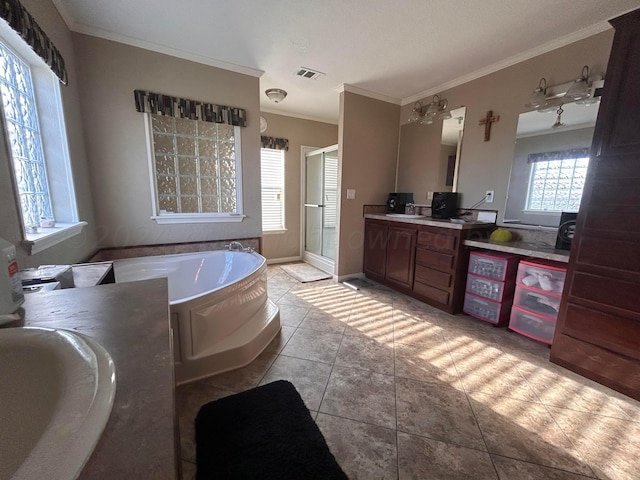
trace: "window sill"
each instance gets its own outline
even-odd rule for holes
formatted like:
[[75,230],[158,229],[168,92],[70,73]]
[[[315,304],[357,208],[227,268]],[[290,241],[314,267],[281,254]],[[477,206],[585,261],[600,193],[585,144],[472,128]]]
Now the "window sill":
[[283,234],[287,232],[287,229],[279,229],[277,230],[273,230],[263,231],[262,234],[264,235],[268,235]]
[[155,220],[157,224],[161,225],[168,224],[185,224],[208,223],[219,223],[223,222],[225,223],[242,222],[246,215],[238,214],[165,214],[158,216],[152,216],[151,219]]
[[34,255],[54,246],[80,233],[87,222],[82,221],[75,223],[56,223],[56,226],[51,228],[39,228],[37,233],[27,233],[22,243],[29,255]]

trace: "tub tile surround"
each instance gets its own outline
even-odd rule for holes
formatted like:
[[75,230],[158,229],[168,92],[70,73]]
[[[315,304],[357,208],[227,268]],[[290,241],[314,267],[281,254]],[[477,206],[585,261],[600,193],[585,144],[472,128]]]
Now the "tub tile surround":
[[[194,471],[193,421],[200,406],[205,402],[279,379],[290,380],[300,392],[337,459],[350,478],[395,479],[425,478],[442,479],[572,479],[633,480],[640,468],[640,403],[549,362],[549,348],[545,345],[462,314],[450,315],[372,282],[374,286],[356,291],[336,282],[326,281],[300,284],[277,266],[268,266],[270,297],[281,309],[282,332],[258,359],[242,369],[177,387],[184,474]],[[341,334],[337,324],[345,325]]]

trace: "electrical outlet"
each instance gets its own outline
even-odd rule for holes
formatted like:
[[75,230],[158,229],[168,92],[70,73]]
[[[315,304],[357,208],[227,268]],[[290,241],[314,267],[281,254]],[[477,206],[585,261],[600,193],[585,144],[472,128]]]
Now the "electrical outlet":
[[493,203],[494,201],[494,191],[492,190],[487,190],[486,192],[485,199],[485,203]]
[[354,189],[347,189],[346,192],[346,198],[349,199],[355,199],[356,197],[356,190]]

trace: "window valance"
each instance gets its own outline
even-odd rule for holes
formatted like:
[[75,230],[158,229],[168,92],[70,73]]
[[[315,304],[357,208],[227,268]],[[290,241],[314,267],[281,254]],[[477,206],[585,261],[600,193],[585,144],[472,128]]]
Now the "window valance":
[[589,148],[578,148],[576,149],[572,149],[561,151],[546,152],[529,154],[527,162],[528,164],[544,161],[549,161],[570,159],[572,160],[580,158],[589,158]]
[[265,136],[261,136],[261,148],[265,148],[277,150],[283,150],[288,151],[289,147],[289,143],[288,139]]
[[0,16],[7,22],[34,51],[37,55],[41,57],[65,86],[68,82],[68,78],[63,57],[35,20],[18,0],[2,0],[0,3]]
[[244,109],[208,103],[139,90],[135,90],[134,95],[136,110],[142,113],[149,113],[203,121],[214,123],[222,123],[242,127],[246,127],[246,112]]

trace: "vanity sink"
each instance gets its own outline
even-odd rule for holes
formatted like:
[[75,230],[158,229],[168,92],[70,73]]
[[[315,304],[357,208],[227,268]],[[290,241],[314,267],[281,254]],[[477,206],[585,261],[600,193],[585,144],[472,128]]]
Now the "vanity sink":
[[75,479],[93,451],[110,416],[116,389],[115,366],[108,352],[96,341],[84,335],[63,330],[24,327],[0,329],[0,377],[2,381],[0,392],[0,423],[2,430],[0,437],[0,480],[44,478],[51,479]]
[[389,217],[404,218],[409,219],[426,218],[426,216],[424,215],[410,214],[406,214],[396,213],[394,214],[387,214],[385,215]]

